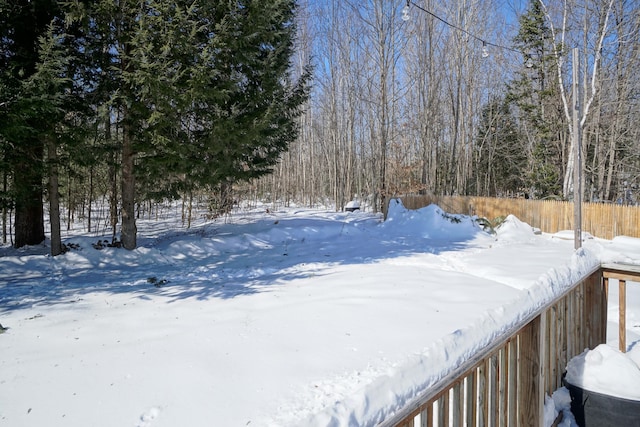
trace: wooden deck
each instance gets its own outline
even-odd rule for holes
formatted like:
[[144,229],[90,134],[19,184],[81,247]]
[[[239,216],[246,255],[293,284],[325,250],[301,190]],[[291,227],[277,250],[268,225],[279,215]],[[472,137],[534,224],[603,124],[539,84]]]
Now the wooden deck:
[[592,349],[606,341],[608,280],[613,279],[619,280],[620,292],[620,348],[626,350],[625,327],[626,281],[640,281],[640,266],[617,264],[604,264],[598,269],[589,273],[569,290],[526,318],[522,322],[463,363],[456,367],[444,378],[392,416],[379,424],[384,427],[396,426],[409,427],[451,426],[456,427],[471,426],[490,427],[538,427],[542,425],[545,394],[549,395],[562,386],[562,377],[568,361],[588,348]]

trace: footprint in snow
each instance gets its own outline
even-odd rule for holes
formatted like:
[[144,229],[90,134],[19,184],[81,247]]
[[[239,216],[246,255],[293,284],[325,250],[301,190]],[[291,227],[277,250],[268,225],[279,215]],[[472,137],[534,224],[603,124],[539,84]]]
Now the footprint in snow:
[[153,421],[159,416],[161,409],[160,407],[152,407],[145,412],[141,415],[140,415],[138,424],[136,424],[136,427],[150,427]]

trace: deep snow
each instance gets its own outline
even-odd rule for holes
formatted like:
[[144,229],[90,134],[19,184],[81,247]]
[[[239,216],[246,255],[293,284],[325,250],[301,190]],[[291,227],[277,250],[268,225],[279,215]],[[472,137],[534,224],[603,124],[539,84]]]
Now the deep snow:
[[578,386],[586,390],[596,391],[600,393],[625,399],[640,401],[640,351],[636,348],[627,354],[622,353],[617,349],[605,344],[601,344],[594,349],[586,351],[570,360],[567,367],[566,379],[570,384]]
[[[578,252],[566,235],[535,235],[531,227],[510,216],[494,236],[484,232],[467,216],[447,214],[434,205],[412,212],[392,202],[387,222],[368,212],[340,213],[299,208],[239,210],[225,220],[200,220],[190,229],[182,228],[175,211],[167,207],[158,220],[139,220],[139,249],[93,248],[102,236],[71,231],[64,240],[76,248],[54,259],[43,254],[47,248],[35,247],[17,251],[3,246],[0,259],[0,323],[9,329],[0,336],[0,426],[199,426],[374,425],[449,371],[456,364],[602,262],[640,263],[640,239],[586,240]],[[628,341],[632,355],[638,352],[640,337],[640,291],[630,284],[627,309]],[[610,321],[617,320],[616,286],[610,286]],[[567,407],[562,389],[554,395],[555,406]],[[617,335],[610,333],[610,344],[617,348]]]

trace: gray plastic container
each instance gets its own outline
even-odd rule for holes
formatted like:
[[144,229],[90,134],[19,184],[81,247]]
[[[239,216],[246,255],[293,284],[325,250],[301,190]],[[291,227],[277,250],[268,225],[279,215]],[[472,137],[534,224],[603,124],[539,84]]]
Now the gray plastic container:
[[563,379],[563,383],[570,393],[571,399],[571,410],[576,420],[577,424],[581,427],[640,427],[640,401],[626,399],[582,389],[569,383]]

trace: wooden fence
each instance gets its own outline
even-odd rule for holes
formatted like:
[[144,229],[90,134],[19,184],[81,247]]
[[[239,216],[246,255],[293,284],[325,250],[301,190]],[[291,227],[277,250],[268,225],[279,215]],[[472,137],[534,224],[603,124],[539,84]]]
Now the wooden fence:
[[[416,209],[433,203],[437,204],[447,212],[472,215],[486,218],[492,221],[498,218],[513,214],[521,220],[548,233],[574,229],[574,207],[572,202],[544,200],[514,199],[508,199],[465,196],[405,196],[401,198],[406,208]],[[582,230],[600,238],[609,239],[621,235],[640,237],[640,207],[598,203],[582,203]]]
[[607,297],[601,269],[589,274],[564,294],[532,314],[516,327],[455,369],[446,377],[393,416],[380,424],[384,427],[444,426],[449,427],[475,426],[518,427],[542,425],[545,394],[550,395],[562,385],[562,376],[568,361],[588,348],[593,348],[606,341]]

